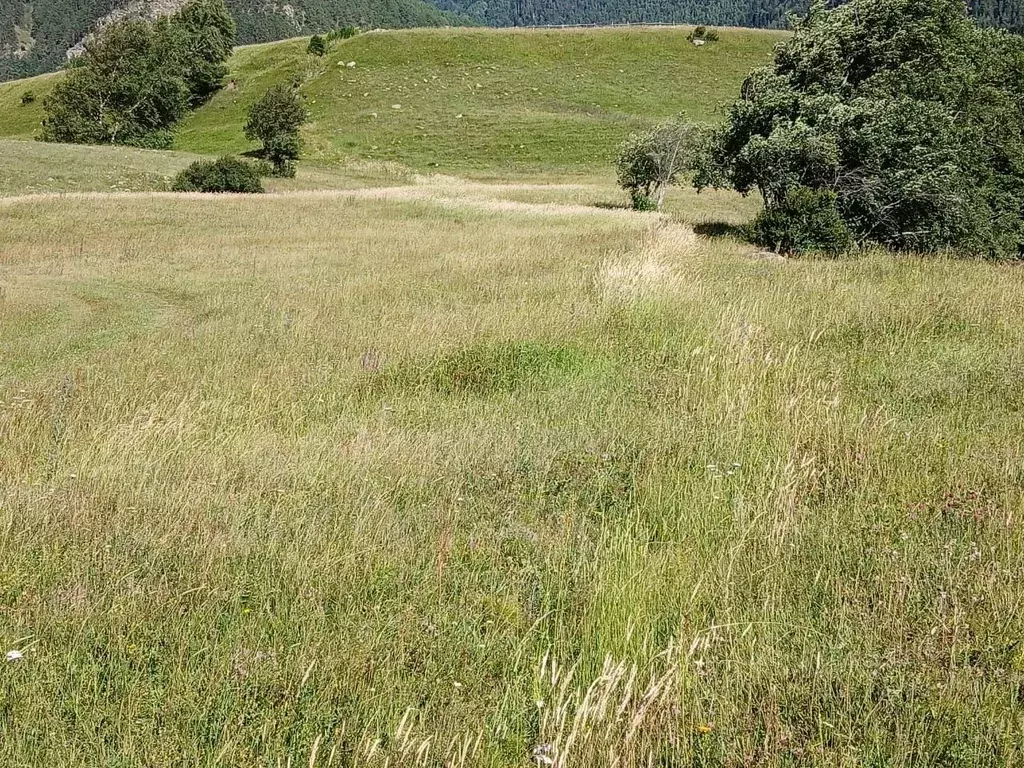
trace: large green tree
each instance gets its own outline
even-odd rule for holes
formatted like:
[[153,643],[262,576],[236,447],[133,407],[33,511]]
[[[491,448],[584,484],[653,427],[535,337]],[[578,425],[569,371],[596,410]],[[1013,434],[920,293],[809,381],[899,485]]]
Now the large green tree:
[[696,177],[697,186],[730,186],[742,192],[758,189],[777,225],[780,211],[792,209],[794,188],[822,192],[857,239],[901,249],[931,251],[946,249],[998,257],[1019,257],[1024,239],[1024,38],[974,24],[962,0],[852,0],[831,10],[819,2],[796,27],[795,35],[777,48],[772,65],[751,72]]
[[189,109],[208,99],[222,84],[234,39],[234,24],[223,0],[190,0],[172,16],[151,24],[137,19],[110,24],[86,40],[84,53],[75,61],[67,77],[58,84],[44,103],[46,114],[42,139],[49,141],[101,144],[105,143],[163,147],[171,143],[171,130]]
[[174,68],[173,61],[164,55],[163,47],[152,26],[144,21],[132,20],[108,25],[101,33],[87,40],[84,52],[68,73],[55,87],[44,103],[46,114],[41,138],[47,141],[96,144],[111,143],[155,147],[170,145],[170,129],[187,111],[189,92],[186,82]]
[[197,106],[209,99],[222,85],[227,72],[227,61],[235,44],[236,30],[235,21],[223,0],[190,0],[171,16],[161,19],[157,25],[157,34],[163,41],[169,56],[173,57],[175,68],[186,82],[190,92],[190,105]]

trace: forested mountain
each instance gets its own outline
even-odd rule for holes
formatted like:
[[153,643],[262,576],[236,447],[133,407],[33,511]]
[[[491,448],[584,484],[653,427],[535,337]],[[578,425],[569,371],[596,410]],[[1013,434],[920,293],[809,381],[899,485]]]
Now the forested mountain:
[[[431,0],[440,8],[465,14],[479,23],[494,26],[511,26],[643,22],[653,23],[665,22],[772,28],[785,27],[788,13],[807,10],[810,0]],[[975,16],[986,23],[1024,31],[1024,0],[970,0]]]
[[[75,45],[101,20],[114,16],[152,17],[172,12],[183,0],[34,0],[0,0],[0,82],[58,68],[66,59],[66,51]],[[237,23],[239,43],[261,42],[324,31],[346,24],[369,28],[398,28],[446,25],[468,23],[465,18],[446,13],[422,0],[226,0]]]

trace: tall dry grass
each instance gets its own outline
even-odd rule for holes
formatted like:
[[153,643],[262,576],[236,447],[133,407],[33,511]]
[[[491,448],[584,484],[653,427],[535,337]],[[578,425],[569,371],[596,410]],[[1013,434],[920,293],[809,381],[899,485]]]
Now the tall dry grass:
[[361,193],[227,198],[93,195],[0,203],[0,650],[20,650],[24,658],[0,664],[0,765],[728,766],[1014,765],[1024,760],[1021,475],[1022,274],[1012,267],[873,254],[840,262],[753,262],[730,240],[708,240],[665,218],[580,209],[575,190],[559,192],[570,206],[543,205],[537,189],[510,194],[457,188],[372,199]]

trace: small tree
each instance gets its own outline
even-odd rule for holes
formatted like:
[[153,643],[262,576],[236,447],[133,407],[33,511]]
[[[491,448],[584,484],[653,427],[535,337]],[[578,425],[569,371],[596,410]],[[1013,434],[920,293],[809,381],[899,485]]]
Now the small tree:
[[294,161],[298,158],[301,147],[300,126],[308,120],[308,115],[297,92],[287,86],[279,84],[272,87],[250,108],[244,130],[245,135],[249,140],[262,142],[262,156],[273,164],[275,175],[284,176],[294,176]]
[[311,38],[307,47],[307,54],[321,57],[325,55],[327,51],[327,43],[323,37],[319,35],[313,35]]
[[21,105],[26,106],[31,104],[36,101],[36,96],[32,90],[26,90],[21,94],[20,101]]
[[670,121],[650,131],[631,135],[620,148],[616,164],[618,184],[629,193],[634,209],[641,210],[657,210],[661,208],[668,187],[677,183],[680,175],[693,170],[698,153],[707,131],[701,126],[679,121]]

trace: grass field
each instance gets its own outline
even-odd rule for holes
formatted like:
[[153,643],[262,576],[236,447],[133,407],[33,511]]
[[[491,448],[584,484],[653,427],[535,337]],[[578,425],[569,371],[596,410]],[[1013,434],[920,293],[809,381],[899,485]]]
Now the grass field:
[[[771,37],[728,30],[721,47],[698,52],[676,29],[653,32],[417,32],[367,35],[338,48],[302,86],[315,117],[297,179],[274,181],[267,196],[176,195],[157,191],[196,154],[241,150],[240,116],[265,85],[309,66],[302,41],[240,49],[232,63],[236,83],[186,123],[174,153],[0,140],[0,767],[187,766],[506,768],[1015,766],[1024,763],[1024,428],[1024,272],[1012,265],[864,253],[842,260],[764,260],[731,233],[758,210],[757,199],[673,189],[664,215],[624,211],[604,155],[633,124],[680,111],[709,119]],[[24,84],[0,85],[0,135],[28,138],[39,106],[13,103]],[[629,75],[660,60],[666,79]]]
[[[622,138],[638,125],[682,112],[695,120],[716,119],[718,109],[733,97],[748,70],[765,61],[782,33],[725,29],[720,43],[698,49],[686,40],[687,28],[596,30],[410,30],[367,34],[335,45],[325,58],[307,56],[305,39],[238,48],[230,64],[234,88],[223,90],[180,126],[176,149],[207,154],[250,150],[242,132],[246,109],[273,83],[299,78],[313,122],[305,128],[306,156],[315,162],[331,164],[353,160],[394,161],[424,172],[436,169],[478,175],[604,172]],[[43,115],[42,100],[54,81],[54,75],[0,85],[0,137],[27,138],[36,133]],[[19,97],[29,87],[37,94],[36,103],[21,107]]]
[[1022,759],[1021,487],[1022,272],[993,265],[867,256],[843,262],[755,262],[734,241],[700,238],[680,220],[574,204],[580,189],[436,182],[418,187],[241,198],[109,194],[0,201],[0,365],[0,640],[26,657],[0,666],[0,763],[13,766],[178,765],[526,765],[535,748],[566,766],[655,765],[1013,765]]

